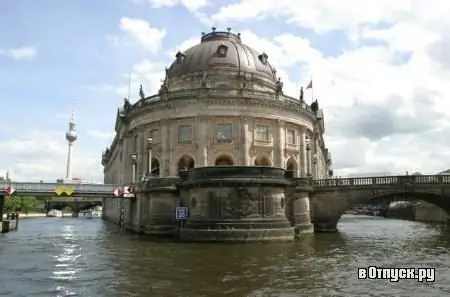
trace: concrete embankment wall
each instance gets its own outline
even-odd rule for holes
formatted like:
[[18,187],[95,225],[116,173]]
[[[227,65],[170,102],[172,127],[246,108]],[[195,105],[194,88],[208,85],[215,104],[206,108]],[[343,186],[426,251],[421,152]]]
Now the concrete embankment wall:
[[449,215],[442,209],[430,203],[422,202],[423,203],[412,205],[407,205],[399,207],[390,208],[388,211],[386,216],[389,218],[393,218],[409,220],[417,221],[421,222],[442,223],[447,223],[447,220],[450,219]]
[[[20,213],[19,215],[19,219],[33,218],[46,217],[46,214],[44,213],[36,213],[24,214]],[[3,217],[3,219],[6,219],[7,215],[8,214],[4,214]]]
[[406,206],[401,206],[390,208],[388,210],[386,214],[386,218],[391,218],[409,220],[415,220],[415,207],[412,205],[404,205]]
[[449,218],[448,214],[442,209],[432,204],[424,202],[415,206],[415,219],[416,221],[427,222],[446,223]]

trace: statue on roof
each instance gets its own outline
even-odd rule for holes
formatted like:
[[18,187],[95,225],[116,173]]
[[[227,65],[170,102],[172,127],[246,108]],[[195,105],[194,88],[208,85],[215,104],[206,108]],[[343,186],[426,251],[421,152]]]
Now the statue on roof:
[[142,84],[141,83],[139,90],[139,95],[141,99],[145,99],[145,93],[144,93]]
[[315,101],[311,103],[311,108],[314,113],[317,113],[319,109],[319,105],[318,100],[317,98]]
[[281,93],[282,94],[283,85],[283,81],[282,83],[280,76],[276,82],[276,94],[278,97]]
[[132,106],[128,98],[125,97],[124,100],[123,109],[125,113],[130,110],[131,106]]
[[300,102],[303,102],[304,100],[304,94],[303,85],[300,89],[300,94],[299,98]]

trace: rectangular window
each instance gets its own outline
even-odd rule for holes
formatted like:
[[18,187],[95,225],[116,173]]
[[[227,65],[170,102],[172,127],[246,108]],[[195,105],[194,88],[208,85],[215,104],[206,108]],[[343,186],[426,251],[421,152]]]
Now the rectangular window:
[[255,139],[258,141],[265,141],[265,142],[269,141],[269,130],[268,126],[263,126],[257,125],[255,129]]
[[193,138],[193,130],[191,125],[182,125],[180,126],[179,127],[179,141],[180,143],[187,142],[191,142]]
[[232,141],[232,124],[230,123],[221,123],[217,124],[217,141],[220,143],[228,143]]
[[157,129],[153,130],[151,130],[150,133],[150,137],[152,138],[152,142],[155,143],[159,143],[159,130]]
[[286,140],[288,144],[295,144],[295,131],[293,130],[287,130]]

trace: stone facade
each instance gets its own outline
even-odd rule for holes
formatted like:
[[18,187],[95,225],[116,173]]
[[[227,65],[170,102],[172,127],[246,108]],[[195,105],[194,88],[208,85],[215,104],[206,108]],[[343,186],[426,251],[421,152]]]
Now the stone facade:
[[[175,62],[166,70],[166,76],[158,94],[148,97],[141,93],[141,99],[132,104],[126,99],[123,107],[118,109],[116,123],[116,136],[110,147],[104,152],[102,160],[105,176],[104,183],[115,184],[135,183],[144,178],[176,178],[181,170],[212,166],[266,166],[286,169],[291,177],[313,178],[320,179],[326,178],[332,173],[331,156],[325,145],[323,136],[325,131],[323,113],[317,101],[309,105],[303,99],[303,90],[300,99],[287,96],[282,91],[282,82],[276,75],[276,71],[268,62],[268,55],[260,53],[241,43],[240,35],[229,32],[214,32],[202,36],[201,43],[182,53],[177,53]],[[171,197],[167,205],[176,203],[176,193],[167,190],[152,193],[149,202],[145,202],[145,196],[136,206],[134,201],[121,202],[119,198],[104,200],[104,218],[116,223],[120,220],[121,212],[127,213],[148,204],[157,197]],[[144,211],[138,216],[149,216],[156,220],[155,215]],[[224,195],[227,190],[223,188],[220,195]],[[150,228],[145,232],[150,233],[155,231]]]
[[[310,210],[308,194],[312,190],[309,184],[311,179],[287,178],[284,168],[243,166],[215,166],[191,169],[179,178],[152,178],[136,184],[136,199],[121,199],[120,207],[104,207],[104,218],[135,232],[151,235],[177,238],[183,241],[221,241],[233,242],[256,241],[291,241],[305,233],[311,233],[313,229],[310,218]],[[179,206],[188,207],[189,215],[186,220],[176,221],[175,208]],[[111,203],[120,199],[108,199],[105,203]]]

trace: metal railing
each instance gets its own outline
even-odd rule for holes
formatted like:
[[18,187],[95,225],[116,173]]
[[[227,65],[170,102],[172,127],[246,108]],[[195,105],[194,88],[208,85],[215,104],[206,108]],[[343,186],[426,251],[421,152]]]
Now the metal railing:
[[0,181],[0,190],[5,189],[8,187],[12,187],[16,192],[23,193],[37,193],[35,194],[46,193],[53,194],[57,188],[61,188],[65,189],[70,188],[74,193],[83,194],[83,193],[90,194],[104,194],[108,195],[112,194],[119,185],[101,184],[77,184],[55,183],[23,182],[16,182]]
[[342,187],[370,187],[374,186],[395,185],[420,185],[443,184],[450,184],[450,176],[444,175],[424,175],[408,176],[394,176],[372,177],[348,178],[322,179],[324,180],[311,180],[311,185],[315,188]]

